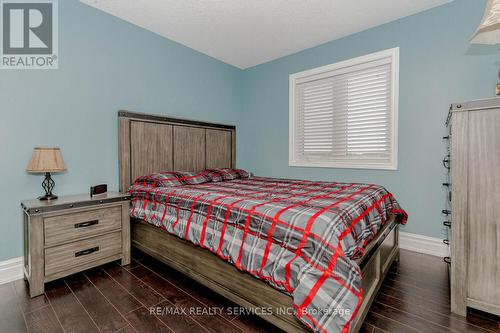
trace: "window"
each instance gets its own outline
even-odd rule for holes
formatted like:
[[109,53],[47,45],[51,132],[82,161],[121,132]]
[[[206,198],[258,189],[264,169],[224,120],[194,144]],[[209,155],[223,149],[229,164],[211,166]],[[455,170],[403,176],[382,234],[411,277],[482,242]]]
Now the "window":
[[397,170],[397,127],[398,105],[399,48],[384,51],[290,75],[290,130],[289,165],[294,166],[354,168]]

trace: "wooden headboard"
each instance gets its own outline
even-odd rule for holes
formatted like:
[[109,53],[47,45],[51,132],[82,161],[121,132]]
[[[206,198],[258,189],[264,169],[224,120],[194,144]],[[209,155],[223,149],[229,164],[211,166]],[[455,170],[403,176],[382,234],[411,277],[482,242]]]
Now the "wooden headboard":
[[236,126],[209,123],[124,111],[119,111],[118,115],[119,123],[119,149],[120,191],[127,191],[128,188],[137,177],[153,172],[164,171],[199,171],[209,168],[224,168],[235,167],[236,156],[235,151],[236,141],[235,134]]

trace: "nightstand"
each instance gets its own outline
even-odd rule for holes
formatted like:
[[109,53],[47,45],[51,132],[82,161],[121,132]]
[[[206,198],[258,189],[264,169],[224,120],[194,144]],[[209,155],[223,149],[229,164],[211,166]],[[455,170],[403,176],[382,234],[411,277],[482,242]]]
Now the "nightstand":
[[122,265],[130,264],[130,220],[129,213],[130,199],[129,195],[110,192],[106,194],[92,197],[88,195],[62,196],[55,200],[43,201],[36,199],[23,201],[21,205],[23,212],[24,242],[24,272],[25,278],[29,283],[31,298],[44,293],[44,283],[48,282],[115,260],[121,260]]

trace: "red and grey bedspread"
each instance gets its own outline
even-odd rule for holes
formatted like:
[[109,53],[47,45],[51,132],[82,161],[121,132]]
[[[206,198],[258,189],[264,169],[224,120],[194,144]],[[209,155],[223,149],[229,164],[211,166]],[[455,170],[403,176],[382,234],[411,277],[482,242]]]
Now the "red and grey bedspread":
[[407,216],[390,193],[381,186],[370,184],[323,182],[253,177],[245,172],[221,173],[216,170],[198,174],[178,173],[155,174],[139,178],[130,189],[132,197],[131,217],[144,220],[171,233],[209,250],[243,270],[292,296],[296,315],[303,322],[317,332],[347,332],[351,321],[356,314],[362,299],[361,272],[354,260],[363,253],[363,248],[377,233],[391,214],[396,214],[398,222],[405,223]]

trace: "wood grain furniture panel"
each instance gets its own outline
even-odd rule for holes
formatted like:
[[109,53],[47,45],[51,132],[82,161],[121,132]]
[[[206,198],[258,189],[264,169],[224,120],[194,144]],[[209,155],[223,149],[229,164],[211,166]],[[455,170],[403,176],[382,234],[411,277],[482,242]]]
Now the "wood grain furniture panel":
[[451,125],[452,129],[451,152],[452,193],[452,248],[451,285],[452,311],[465,316],[467,306],[500,316],[500,164],[500,98],[456,104],[452,105]]
[[[118,111],[119,133],[120,191],[126,191],[132,183],[138,176],[146,174],[145,170],[153,170],[148,164],[155,165],[154,171],[200,171],[207,168],[216,168],[235,167],[236,160],[235,135],[235,126],[217,124],[138,113],[127,111]],[[172,157],[171,164],[159,165],[157,155]],[[142,151],[150,145],[150,140],[155,146],[156,155],[146,154]],[[158,130],[150,131],[146,136],[141,128],[146,128],[152,124],[155,125]],[[159,130],[166,127],[171,128],[171,141],[164,139],[166,130]],[[133,127],[142,130],[132,130]]]
[[136,179],[140,176],[155,172],[166,170],[171,170],[173,165],[173,154],[172,150],[166,150],[163,148],[172,145],[172,139],[173,131],[172,126],[163,124],[142,122],[130,122],[130,135],[134,137],[133,146],[131,150],[133,163],[132,170],[133,170],[132,179]]
[[[208,251],[176,237],[144,221],[136,220],[132,224],[132,245],[190,277],[236,303],[247,308],[290,308],[292,304],[291,297],[271,287],[266,283],[238,270],[233,266]],[[171,125],[174,132],[172,145],[163,148],[174,151],[174,172],[187,170],[198,171],[207,167],[214,168],[229,167],[235,167],[235,126],[206,123],[123,111],[119,111],[120,167],[120,189],[124,192],[133,182],[131,174],[135,174],[133,156],[137,156],[132,151],[140,146],[133,143],[136,139],[130,132],[130,122],[152,122]],[[350,333],[358,332],[369,309],[392,263],[399,258],[399,227],[392,216],[376,238],[366,246],[365,253],[358,263],[363,272],[363,280],[365,295],[361,308],[351,326]],[[309,329],[296,319],[292,314],[274,313],[261,317],[288,332],[309,332]],[[179,162],[176,150],[180,146],[185,153]],[[202,148],[201,141],[205,142]]]
[[110,231],[121,229],[121,222],[122,212],[120,206],[108,208],[92,210],[74,214],[62,215],[46,218],[44,223],[45,241],[45,246],[48,247],[80,239],[84,237],[101,234]]
[[205,139],[205,129],[201,128],[180,126],[174,126],[174,141],[173,145],[174,163],[173,171],[198,171],[204,169],[206,165],[205,153],[206,154],[205,148],[206,144]]
[[452,223],[450,247],[452,256],[450,276],[451,300],[451,307],[452,311],[463,316],[466,316],[466,287],[467,247],[465,230],[467,225],[468,172],[468,162],[467,158],[468,154],[468,143],[467,136],[463,133],[467,133],[468,117],[468,112],[458,113],[453,115],[453,124],[451,130],[451,165],[452,203],[451,201],[452,212],[451,219]]
[[472,148],[469,153],[470,159],[468,171],[469,205],[468,220],[474,223],[469,226],[468,298],[473,302],[480,302],[498,306],[497,314],[500,314],[500,100],[499,109],[495,111],[472,112],[469,116],[469,143]]
[[206,129],[206,168],[230,168],[232,164],[232,133],[229,131]]
[[130,218],[129,213],[130,199],[128,195],[110,192],[104,195],[92,197],[88,195],[64,196],[52,201],[28,200],[22,202],[24,234],[24,272],[25,278],[29,283],[31,298],[44,293],[44,283],[115,260],[120,259],[123,265],[130,264]]
[[121,231],[110,233],[66,244],[48,248],[45,251],[45,275],[48,276],[96,261],[97,260],[115,256],[121,253],[122,242],[121,239]]

